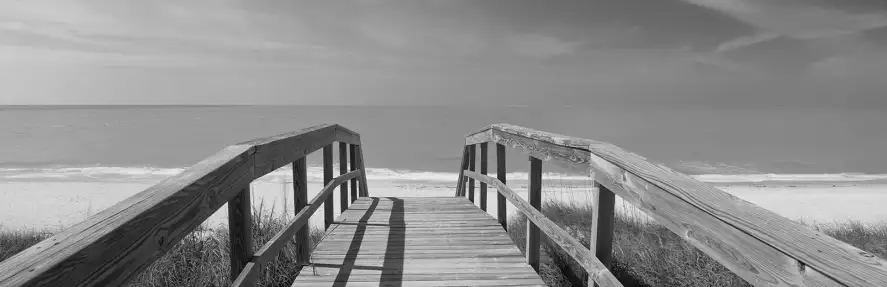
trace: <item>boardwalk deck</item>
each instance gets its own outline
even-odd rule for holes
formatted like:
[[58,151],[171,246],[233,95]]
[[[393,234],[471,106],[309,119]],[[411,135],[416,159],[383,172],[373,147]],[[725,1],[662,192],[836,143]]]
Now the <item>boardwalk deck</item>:
[[463,197],[424,198],[416,197],[392,198],[364,198],[359,199],[330,226],[329,232],[312,254],[313,267],[307,266],[301,272],[292,286],[545,286],[537,273],[530,267],[513,241],[496,220]]

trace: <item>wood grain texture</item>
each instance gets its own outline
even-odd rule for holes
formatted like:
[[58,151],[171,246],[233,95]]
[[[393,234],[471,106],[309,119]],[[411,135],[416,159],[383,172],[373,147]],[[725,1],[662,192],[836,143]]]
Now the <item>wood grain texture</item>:
[[[476,145],[469,145],[469,171],[476,171]],[[475,202],[474,198],[475,196],[475,180],[471,178],[468,178],[468,186],[467,197],[470,202]]]
[[491,135],[492,135],[490,130],[486,130],[470,135],[466,136],[465,144],[467,145],[471,145],[485,143],[490,141],[491,139]]
[[[511,146],[544,160],[581,170],[590,169],[596,180],[723,264],[733,272],[757,286],[805,286],[818,283],[830,285],[869,286],[887,286],[887,265],[884,260],[816,231],[687,176],[674,171],[663,165],[649,162],[644,158],[609,144],[538,131],[509,125],[492,125],[493,141]],[[807,267],[803,269],[797,268],[799,260]]]
[[[332,143],[323,147],[322,161],[323,163],[323,181],[324,185],[326,185],[333,181],[333,150]],[[324,225],[326,229],[332,224],[334,217],[334,204],[333,197],[327,197],[324,203]]]
[[292,286],[545,286],[539,276],[526,263],[510,237],[494,219],[463,197],[417,198],[375,198],[361,197],[340,216],[313,253],[314,266],[303,268]]
[[[605,187],[595,182],[593,213],[591,225],[590,248],[594,251],[596,256],[604,266],[610,267],[613,260],[612,247],[614,234],[615,194]],[[599,286],[592,282],[588,282],[590,286]]]
[[[244,269],[234,281],[237,282],[242,282],[243,286],[250,286],[251,282],[254,282],[261,266],[267,263],[276,257],[280,251],[284,248],[291,238],[309,222],[311,216],[320,208],[321,204],[325,204],[339,185],[353,178],[361,176],[359,169],[340,176],[328,182],[326,186],[315,196],[307,206],[299,211],[290,223],[284,228],[277,233],[251,257],[249,263],[253,265],[253,268]],[[242,286],[240,285],[231,285],[234,286]]]
[[455,197],[465,196],[465,183],[464,170],[468,169],[468,158],[470,153],[469,151],[470,147],[467,145],[463,147],[463,152],[462,159],[460,165],[459,177],[457,183],[456,193]]
[[357,155],[358,155],[359,169],[361,171],[361,175],[359,179],[360,183],[359,191],[360,191],[359,196],[365,197],[369,197],[367,182],[366,170],[364,158],[363,153],[364,155],[363,145],[357,145],[358,150]]
[[[115,286],[122,285],[162,255],[255,179],[308,154],[333,141],[340,132],[337,125],[319,125],[290,133],[256,140],[228,147],[175,175],[107,209],[0,263],[0,286]],[[354,133],[351,139],[359,139]]]
[[[506,183],[506,161],[505,146],[497,143],[496,145],[497,149],[497,177],[502,183]],[[502,227],[507,230],[507,218],[506,201],[505,197],[501,194],[497,192],[497,218]]]
[[[340,175],[348,174],[348,144],[344,142],[340,142],[338,147],[339,151],[339,169]],[[349,202],[348,199],[348,181],[344,181],[340,186],[340,212],[343,212],[347,210]]]
[[360,135],[357,133],[340,125],[335,125],[336,129],[336,136],[335,141],[340,142],[344,142],[344,143],[357,145],[361,144]]
[[[541,211],[542,179],[542,161],[536,158],[530,157],[530,164],[528,198],[530,206],[538,211]],[[534,224],[533,221],[528,219],[527,224],[526,249],[525,250],[528,264],[534,268],[538,273],[539,269],[539,261],[541,242],[539,227]]]
[[[350,171],[358,170],[356,154],[356,150],[357,146],[353,144],[350,144],[349,155],[350,167]],[[351,179],[350,183],[351,192],[350,190],[351,200],[351,204],[356,200],[358,196],[358,192],[357,179]]]
[[[307,183],[307,167],[306,158],[302,157],[293,163],[294,212],[297,216],[308,204],[307,196],[308,192]],[[310,232],[310,227],[304,226],[298,230],[295,236],[295,247],[297,256],[296,260],[296,264],[303,265],[307,265],[310,261],[310,242],[309,238]]]
[[592,252],[569,234],[558,226],[517,194],[506,185],[497,179],[474,172],[466,171],[465,175],[496,187],[499,193],[504,195],[509,201],[546,235],[549,241],[559,247],[588,272],[590,279],[602,286],[622,286],[605,266],[596,258]]
[[[487,175],[488,163],[488,142],[480,143],[481,159],[481,164],[480,168],[481,174]],[[480,200],[479,205],[482,210],[485,211],[487,210],[487,185],[481,181],[480,186],[480,195],[479,193]]]
[[229,274],[231,279],[234,280],[242,270],[253,254],[253,241],[251,215],[250,188],[246,187],[228,203],[228,214],[229,246],[230,250],[229,257],[230,261]]

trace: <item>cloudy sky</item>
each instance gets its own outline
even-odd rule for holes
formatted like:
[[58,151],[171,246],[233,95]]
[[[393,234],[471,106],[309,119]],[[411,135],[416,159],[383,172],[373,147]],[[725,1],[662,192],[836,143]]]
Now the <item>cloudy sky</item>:
[[727,105],[833,105],[887,108],[887,0],[556,0],[411,1],[173,0],[0,0],[0,104],[552,104],[584,105],[637,103]]

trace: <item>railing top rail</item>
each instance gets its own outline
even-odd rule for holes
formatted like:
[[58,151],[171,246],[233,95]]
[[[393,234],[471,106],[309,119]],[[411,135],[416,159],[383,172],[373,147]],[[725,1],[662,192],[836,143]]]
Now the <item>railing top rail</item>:
[[591,172],[596,180],[723,264],[729,269],[756,285],[806,285],[818,283],[858,286],[887,286],[887,261],[843,242],[732,195],[712,186],[611,144],[536,130],[508,124],[496,124],[466,136],[466,145],[491,141],[516,148],[534,157],[569,167]]
[[281,135],[258,139],[230,146],[177,174],[35,245],[0,263],[0,286],[119,286],[162,255],[254,180],[336,141],[360,145],[360,135],[336,124],[324,124]]

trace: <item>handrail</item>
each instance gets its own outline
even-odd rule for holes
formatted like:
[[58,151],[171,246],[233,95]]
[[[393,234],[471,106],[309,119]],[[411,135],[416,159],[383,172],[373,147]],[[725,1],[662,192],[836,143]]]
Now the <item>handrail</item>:
[[805,286],[816,285],[887,286],[887,262],[883,259],[800,224],[659,164],[649,162],[644,158],[610,144],[535,130],[507,124],[497,124],[466,136],[466,146],[487,142],[494,142],[502,146],[509,146],[533,157],[562,166],[592,173],[595,181],[601,185],[601,192],[613,192],[692,244],[750,283],[757,286]]
[[281,230],[256,252],[232,284],[231,287],[248,286],[252,286],[260,266],[272,260],[288,242],[300,228],[307,224],[311,217],[327,199],[332,195],[334,190],[341,184],[353,178],[360,176],[361,170],[355,170],[335,178],[330,182],[314,197],[306,207],[302,209],[286,227]]
[[549,238],[553,242],[566,252],[580,264],[588,273],[594,281],[605,286],[623,286],[599,259],[589,252],[582,244],[536,209],[518,195],[505,184],[497,179],[471,171],[465,171],[465,176],[470,177],[482,182],[496,187],[498,193],[504,196],[531,221],[543,231]]
[[[304,168],[304,157],[321,148],[330,148],[333,142],[346,142],[361,155],[359,166],[361,196],[367,196],[366,185],[359,134],[335,124],[324,124],[289,133],[230,146],[181,172],[35,245],[0,263],[0,286],[120,286],[142,271],[197,227],[224,204],[236,198],[248,198],[250,182],[298,159]],[[236,228],[251,228],[248,222]],[[235,220],[249,219],[249,211],[240,219]]]

